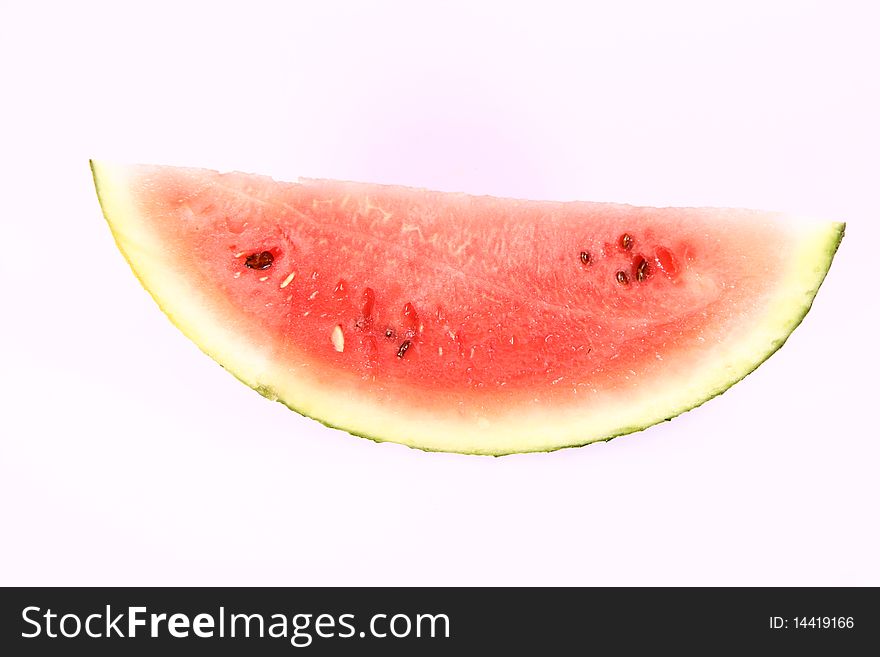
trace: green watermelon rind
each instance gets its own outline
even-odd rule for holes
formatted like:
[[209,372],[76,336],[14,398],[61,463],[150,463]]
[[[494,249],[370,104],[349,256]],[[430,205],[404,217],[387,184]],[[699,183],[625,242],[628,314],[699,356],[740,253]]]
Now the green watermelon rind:
[[800,288],[804,296],[804,303],[791,311],[787,320],[778,323],[774,328],[775,337],[766,349],[754,352],[749,359],[740,362],[737,371],[724,381],[707,389],[705,394],[670,411],[666,411],[645,421],[618,428],[606,435],[551,444],[519,445],[507,449],[503,447],[463,449],[429,445],[384,437],[361,430],[349,424],[335,422],[329,417],[312,413],[304,406],[279,394],[275,386],[257,381],[255,377],[224,364],[222,356],[206,345],[194,322],[183,322],[161,297],[146,278],[150,278],[135,261],[133,241],[126,239],[123,233],[128,217],[114,217],[102,179],[110,177],[113,166],[89,160],[99,202],[117,246],[141,284],[172,323],[196,344],[201,350],[243,383],[268,399],[281,403],[291,410],[331,428],[341,430],[377,443],[394,442],[427,452],[450,451],[468,454],[494,456],[531,452],[549,452],[608,441],[621,436],[635,433],[676,417],[703,404],[724,392],[750,374],[782,347],[807,314],[826,276],[843,237],[845,229],[845,223],[829,223],[821,236],[821,244],[811,251],[812,269],[804,274],[814,279],[808,288]]

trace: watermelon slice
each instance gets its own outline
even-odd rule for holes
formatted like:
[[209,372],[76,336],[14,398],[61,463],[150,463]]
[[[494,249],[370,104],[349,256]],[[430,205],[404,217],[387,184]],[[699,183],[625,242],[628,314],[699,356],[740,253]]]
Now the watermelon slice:
[[636,431],[691,409],[732,386],[777,350],[807,313],[843,236],[844,224],[797,221],[783,215],[724,209],[660,209],[576,202],[535,202],[325,180],[286,183],[255,175],[155,166],[91,163],[101,205],[118,245],[139,279],[175,324],[208,354],[253,389],[323,423],[363,436],[431,450],[500,454],[576,446]]

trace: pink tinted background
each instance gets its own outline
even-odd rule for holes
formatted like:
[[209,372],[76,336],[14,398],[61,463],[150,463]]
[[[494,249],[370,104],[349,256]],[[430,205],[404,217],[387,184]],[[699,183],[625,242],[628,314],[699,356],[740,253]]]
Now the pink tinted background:
[[[878,584],[878,444],[875,423],[877,301],[862,283],[874,280],[880,107],[876,10],[868,3],[644,3],[586,4],[451,3],[421,8],[408,3],[151,3],[138,8],[112,3],[4,3],[0,9],[3,159],[0,163],[5,257],[0,258],[0,492],[1,584]],[[603,200],[659,205],[730,205],[782,210],[848,221],[847,237],[812,312],[783,349],[733,390],[670,423],[606,444],[576,450],[495,459],[428,453],[356,439],[286,411],[240,385],[172,327],[131,275],[100,216],[87,165],[88,157],[239,169],[281,177],[331,177],[533,198]]]

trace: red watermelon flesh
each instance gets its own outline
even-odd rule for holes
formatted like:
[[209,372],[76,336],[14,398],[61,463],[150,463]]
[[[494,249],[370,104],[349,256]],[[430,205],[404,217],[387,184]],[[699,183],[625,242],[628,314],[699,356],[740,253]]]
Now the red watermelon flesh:
[[842,236],[843,224],[796,221],[781,215],[740,210],[648,208],[609,204],[526,201],[316,179],[287,183],[252,175],[167,167],[94,165],[99,196],[122,251],[161,306],[202,348],[254,388],[324,422],[358,434],[429,448],[495,454],[580,444],[635,430],[693,407],[739,380],[779,347],[807,311]]

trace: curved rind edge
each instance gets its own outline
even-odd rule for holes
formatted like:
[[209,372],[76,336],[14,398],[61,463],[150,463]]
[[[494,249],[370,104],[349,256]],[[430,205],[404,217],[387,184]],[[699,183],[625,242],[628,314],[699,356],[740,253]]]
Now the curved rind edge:
[[621,436],[639,432],[689,411],[722,394],[754,371],[781,348],[807,315],[826,276],[845,232],[845,223],[831,223],[823,238],[821,253],[824,260],[816,263],[816,282],[806,292],[806,300],[780,329],[769,348],[757,354],[734,375],[724,382],[709,389],[704,396],[646,422],[617,429],[608,435],[549,445],[519,446],[514,449],[454,449],[392,439],[366,433],[344,423],[335,423],[332,419],[311,414],[301,406],[279,395],[272,386],[261,383],[254,377],[226,365],[218,354],[214,353],[187,323],[179,320],[147,282],[127,249],[118,224],[111,216],[99,171],[103,164],[90,159],[90,165],[99,202],[116,244],[135,276],[169,320],[207,355],[243,383],[268,399],[279,402],[291,410],[333,429],[337,429],[378,443],[392,442],[428,452],[436,451],[488,456],[501,456],[519,453],[538,452],[549,452],[584,446],[598,442],[606,442]]

